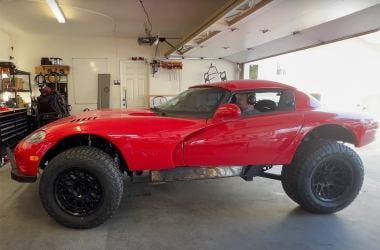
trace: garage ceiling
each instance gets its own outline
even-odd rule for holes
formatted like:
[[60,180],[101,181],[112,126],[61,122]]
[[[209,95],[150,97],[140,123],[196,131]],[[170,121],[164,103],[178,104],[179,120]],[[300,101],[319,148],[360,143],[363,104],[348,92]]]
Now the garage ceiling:
[[[7,23],[12,28],[22,31],[27,31],[32,33],[73,36],[77,35],[98,36],[113,36],[127,38],[135,38],[145,34],[144,29],[145,16],[138,1],[139,0],[61,0],[57,1],[65,14],[67,21],[65,24],[58,24],[44,0],[0,0],[0,22]],[[189,32],[228,0],[155,0],[143,0],[145,6],[150,16],[153,26],[153,34],[158,34],[162,36],[177,37],[181,37]]]
[[[241,3],[238,7],[216,20],[194,36],[189,36],[179,43],[177,47],[179,51],[170,50],[167,54],[172,56],[179,55],[187,57],[198,57],[223,58],[240,63],[264,58],[288,52],[319,45],[364,33],[378,30],[380,26],[380,0],[321,0],[315,1],[293,0],[253,0]],[[251,10],[250,14],[231,24],[229,17],[237,14],[238,9]]]
[[[222,58],[239,63],[256,60],[315,46],[371,32],[380,29],[380,0],[263,0],[142,0],[151,18],[153,25],[152,34],[168,37],[182,38],[178,40],[171,40],[176,46],[177,51],[166,47],[160,48],[160,53],[166,51],[166,56],[196,57],[211,58]],[[145,17],[138,0],[62,0],[58,1],[67,18],[67,24],[58,24],[44,0],[0,0],[0,28],[7,30],[43,34],[71,36],[109,36],[125,38],[134,38],[145,35],[144,28]]]

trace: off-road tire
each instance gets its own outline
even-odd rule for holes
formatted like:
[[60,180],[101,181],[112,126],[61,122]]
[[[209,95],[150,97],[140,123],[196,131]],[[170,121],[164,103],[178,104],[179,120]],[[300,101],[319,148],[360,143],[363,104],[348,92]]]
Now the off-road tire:
[[313,149],[312,145],[316,146],[318,144],[312,144],[304,142],[299,146],[298,150],[297,150],[292,162],[290,165],[285,165],[282,167],[281,176],[281,180],[282,186],[285,192],[288,196],[290,198],[297,203],[299,203],[299,198],[297,190],[297,181],[295,180],[296,176],[296,171],[293,171],[295,167],[300,165],[300,160],[304,159],[303,158],[302,156],[308,154],[308,151]]
[[[290,165],[283,166],[282,173],[282,186],[289,197],[300,205],[304,209],[313,213],[320,213],[324,214],[336,212],[345,208],[355,199],[361,188],[363,182],[364,172],[362,161],[355,151],[344,144],[332,141],[322,140],[317,140],[303,145],[299,149]],[[335,197],[331,198],[322,197],[321,193],[315,189],[315,178],[319,178],[316,173],[324,172],[320,168],[327,168],[326,165],[335,162],[340,165],[341,173],[348,180]],[[332,171],[332,174],[326,174],[327,178],[338,179],[338,183],[341,187],[343,183],[339,183],[339,178],[335,176]]]
[[283,165],[281,175],[282,185],[285,192],[288,196],[290,198],[297,203],[299,203],[299,196],[297,190],[297,181],[295,181],[296,175],[296,171],[293,170],[295,166],[299,166],[304,158],[305,155],[307,155],[316,148],[320,146],[320,141],[319,143],[315,143],[316,141],[313,142],[303,142],[299,147],[297,150],[292,162],[290,165]]
[[[121,172],[115,164],[114,160],[106,153],[97,148],[81,146],[69,149],[61,153],[50,161],[44,171],[40,181],[39,192],[41,201],[43,206],[49,215],[55,219],[59,223],[67,227],[74,228],[78,228],[82,229],[95,227],[103,223],[113,215],[119,206],[123,192],[123,178]],[[96,181],[100,193],[101,201],[94,210],[85,215],[79,214],[71,214],[62,206],[57,197],[56,186],[62,175],[68,171],[76,171],[88,173],[92,181]]]

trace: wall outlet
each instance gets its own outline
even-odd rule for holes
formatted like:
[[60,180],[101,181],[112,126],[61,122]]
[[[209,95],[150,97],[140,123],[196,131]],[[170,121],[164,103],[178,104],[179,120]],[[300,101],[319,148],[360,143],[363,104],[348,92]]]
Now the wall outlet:
[[120,85],[120,80],[114,80],[114,85]]

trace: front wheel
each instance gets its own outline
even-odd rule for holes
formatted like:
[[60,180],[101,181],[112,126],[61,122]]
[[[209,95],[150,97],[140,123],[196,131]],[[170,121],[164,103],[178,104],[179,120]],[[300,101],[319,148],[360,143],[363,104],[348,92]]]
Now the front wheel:
[[340,143],[329,141],[317,141],[313,143],[303,146],[309,149],[303,150],[304,154],[297,154],[291,165],[284,166],[282,172],[282,183],[286,193],[304,209],[310,212],[317,213],[334,213],[346,207],[355,199],[361,188],[364,174],[362,161],[358,155],[350,148]]
[[118,207],[122,198],[123,188],[123,181],[121,173],[110,156],[104,152],[96,148],[86,147],[76,147],[67,150],[52,159],[46,168],[41,178],[39,191],[42,204],[50,216],[62,225],[73,228],[91,228],[99,225],[112,216]]

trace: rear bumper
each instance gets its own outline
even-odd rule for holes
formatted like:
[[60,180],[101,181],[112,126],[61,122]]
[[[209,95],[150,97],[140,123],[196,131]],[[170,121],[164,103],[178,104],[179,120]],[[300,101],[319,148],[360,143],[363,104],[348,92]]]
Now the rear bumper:
[[11,164],[11,178],[16,181],[24,183],[29,183],[34,182],[37,180],[37,176],[30,176],[22,174],[19,170],[17,166],[13,152],[8,148],[7,147],[7,152],[8,158]]

